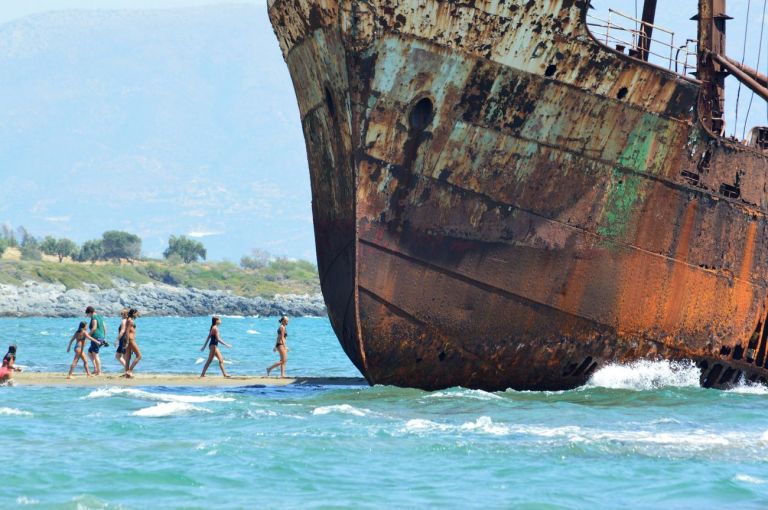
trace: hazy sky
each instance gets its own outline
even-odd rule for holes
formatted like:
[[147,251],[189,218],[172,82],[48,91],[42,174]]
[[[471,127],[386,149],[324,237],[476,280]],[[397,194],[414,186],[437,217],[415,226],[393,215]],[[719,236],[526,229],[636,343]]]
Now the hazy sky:
[[267,0],[238,0],[229,2],[210,0],[0,0],[0,23],[5,22],[31,14],[57,10],[78,9],[160,9],[223,4],[221,3],[238,4],[264,5]]

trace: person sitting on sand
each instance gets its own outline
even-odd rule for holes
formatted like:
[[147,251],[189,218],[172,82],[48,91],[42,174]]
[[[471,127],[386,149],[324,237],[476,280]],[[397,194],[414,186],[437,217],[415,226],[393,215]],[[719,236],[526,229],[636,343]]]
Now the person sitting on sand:
[[[124,358],[125,360],[125,377],[129,378],[133,377],[133,371],[135,367],[142,358],[142,355],[136,342],[136,326],[135,322],[139,315],[139,312],[135,309],[130,309],[127,316],[126,325],[126,350]],[[134,354],[136,357],[132,364],[131,362],[131,358]]]
[[93,375],[101,375],[101,363],[99,355],[99,350],[101,346],[108,346],[106,339],[107,328],[102,315],[96,314],[93,306],[88,306],[84,312],[90,317],[90,329],[89,334],[92,339],[88,352],[94,366]]
[[2,364],[0,367],[0,384],[7,384],[12,382],[13,371],[21,372],[22,371],[21,367],[15,367],[17,345],[10,345],[6,354],[3,359]]
[[124,356],[126,351],[127,337],[127,327],[126,327],[129,309],[125,308],[121,312],[121,322],[118,330],[117,339],[117,345],[115,359],[123,366],[125,366],[125,361]]
[[201,349],[202,352],[208,344],[209,348],[209,353],[208,358],[204,366],[200,378],[204,377],[215,355],[219,363],[222,374],[225,378],[230,376],[226,372],[224,365],[224,360],[218,345],[221,344],[228,348],[232,347],[221,339],[218,327],[221,323],[221,319],[218,317],[213,317],[211,326],[209,330],[209,334]]
[[74,370],[79,360],[82,360],[85,372],[88,378],[91,376],[85,354],[85,343],[86,339],[90,339],[93,343],[95,340],[86,330],[87,325],[85,321],[81,321],[76,332],[73,335],[70,340],[67,350],[68,353],[72,347],[72,343],[75,342],[75,355],[69,370],[67,377],[67,379],[71,379]]
[[267,368],[267,376],[269,376],[271,371],[272,370],[279,366],[281,370],[281,378],[285,378],[285,371],[287,360],[287,355],[288,349],[286,345],[286,340],[288,335],[287,331],[288,317],[283,315],[279,321],[280,325],[277,331],[277,339],[275,347],[273,348],[273,352],[279,352],[280,357],[280,361]]

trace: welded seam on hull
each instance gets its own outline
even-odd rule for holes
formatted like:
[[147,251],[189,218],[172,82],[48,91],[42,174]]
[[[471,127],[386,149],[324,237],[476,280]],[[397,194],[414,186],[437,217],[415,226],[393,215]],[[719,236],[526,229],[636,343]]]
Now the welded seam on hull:
[[335,263],[341,255],[345,253],[349,247],[355,243],[355,239],[352,239],[336,254],[326,268],[323,275],[321,276],[320,281],[321,287],[325,282],[325,280],[329,273],[331,268]]
[[[361,285],[358,285],[358,289],[393,312],[407,319],[416,323],[424,329],[436,329],[427,323],[418,318],[412,314],[388,301],[371,290]],[[451,347],[463,353],[468,358],[474,360],[480,360],[481,356],[473,353],[458,345],[451,343]]]
[[[511,300],[533,307],[539,306],[589,323],[599,325],[612,332],[616,336],[616,328],[587,317],[560,309],[548,304],[539,302],[515,293],[469,277],[404,253],[398,252],[364,239],[360,239],[360,243],[388,254],[430,269],[436,272],[463,282],[490,293],[496,294]],[[641,332],[633,334],[645,340],[660,346],[666,349],[680,352],[684,352],[680,349],[648,336]],[[372,291],[358,284],[359,288],[370,294],[375,295]],[[378,298],[383,302],[395,306],[383,298]],[[409,312],[402,310],[405,315],[412,316]],[[680,359],[691,359],[684,356]]]
[[[639,247],[630,243],[606,238],[598,233],[587,230],[556,219],[547,217],[539,213],[509,203],[499,202],[484,194],[464,188],[449,182],[426,175],[419,175],[418,178],[428,180],[435,184],[450,187],[454,192],[470,195],[482,200],[487,204],[502,208],[509,208],[526,213],[570,229],[588,236],[601,240],[605,239],[617,245],[646,254],[679,264],[683,264],[694,270],[714,275],[728,282],[734,281],[768,290],[768,288],[757,282],[742,279],[736,276],[728,277],[713,270],[702,268],[697,265]],[[403,168],[397,165],[392,165],[368,156],[369,161],[377,164],[390,166],[396,168]],[[502,240],[497,242],[509,245],[513,244]]]
[[[525,142],[532,143],[557,151],[563,152],[582,159],[588,162],[597,163],[618,171],[625,175],[630,175],[647,179],[651,181],[660,183],[673,190],[696,194],[705,197],[726,202],[751,215],[767,216],[765,210],[759,205],[751,206],[723,195],[711,193],[701,188],[692,187],[655,175],[639,171],[620,165],[615,161],[606,160],[587,155],[587,153],[522,136],[518,134],[513,134],[499,130],[491,126],[470,122],[464,122],[468,125],[484,129],[500,135],[509,136]],[[392,166],[399,169],[404,169],[405,167],[380,160],[370,155],[365,156],[371,160],[386,166]]]
[[487,292],[498,294],[508,299],[533,307],[539,306],[551,310],[579,319],[595,324],[599,324],[606,328],[616,330],[613,326],[607,325],[586,317],[560,309],[554,306],[531,299],[505,289],[472,278],[466,275],[451,270],[405,253],[399,252],[365,239],[360,239],[360,243],[364,244],[378,250],[428,268],[434,271],[471,285]]

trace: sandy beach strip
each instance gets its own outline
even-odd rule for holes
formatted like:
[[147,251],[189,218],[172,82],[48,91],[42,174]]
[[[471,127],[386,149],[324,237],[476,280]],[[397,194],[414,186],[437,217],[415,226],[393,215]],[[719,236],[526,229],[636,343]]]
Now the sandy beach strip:
[[126,387],[131,386],[203,387],[273,386],[304,385],[339,386],[362,386],[367,384],[363,378],[341,377],[287,377],[283,379],[276,377],[236,375],[226,379],[220,375],[207,375],[202,379],[196,374],[136,373],[134,378],[129,379],[122,377],[118,373],[87,377],[83,374],[76,374],[70,379],[66,379],[66,373],[22,372],[14,375],[13,379],[16,386],[62,386],[85,387],[116,386]]

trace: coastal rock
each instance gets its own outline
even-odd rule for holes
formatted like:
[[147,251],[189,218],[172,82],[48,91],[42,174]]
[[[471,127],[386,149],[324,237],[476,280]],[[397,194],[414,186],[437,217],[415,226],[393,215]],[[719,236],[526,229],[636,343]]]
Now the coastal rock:
[[189,316],[212,315],[274,316],[284,314],[291,316],[324,316],[327,311],[321,294],[309,295],[277,295],[271,298],[237,296],[229,292],[175,287],[163,284],[123,285],[115,288],[101,289],[93,284],[81,289],[67,289],[64,285],[27,281],[22,286],[0,285],[0,317],[20,317],[35,316],[58,317],[81,317],[86,306],[93,305],[101,314],[117,316],[122,308],[131,307],[138,309],[143,315],[158,316]]

